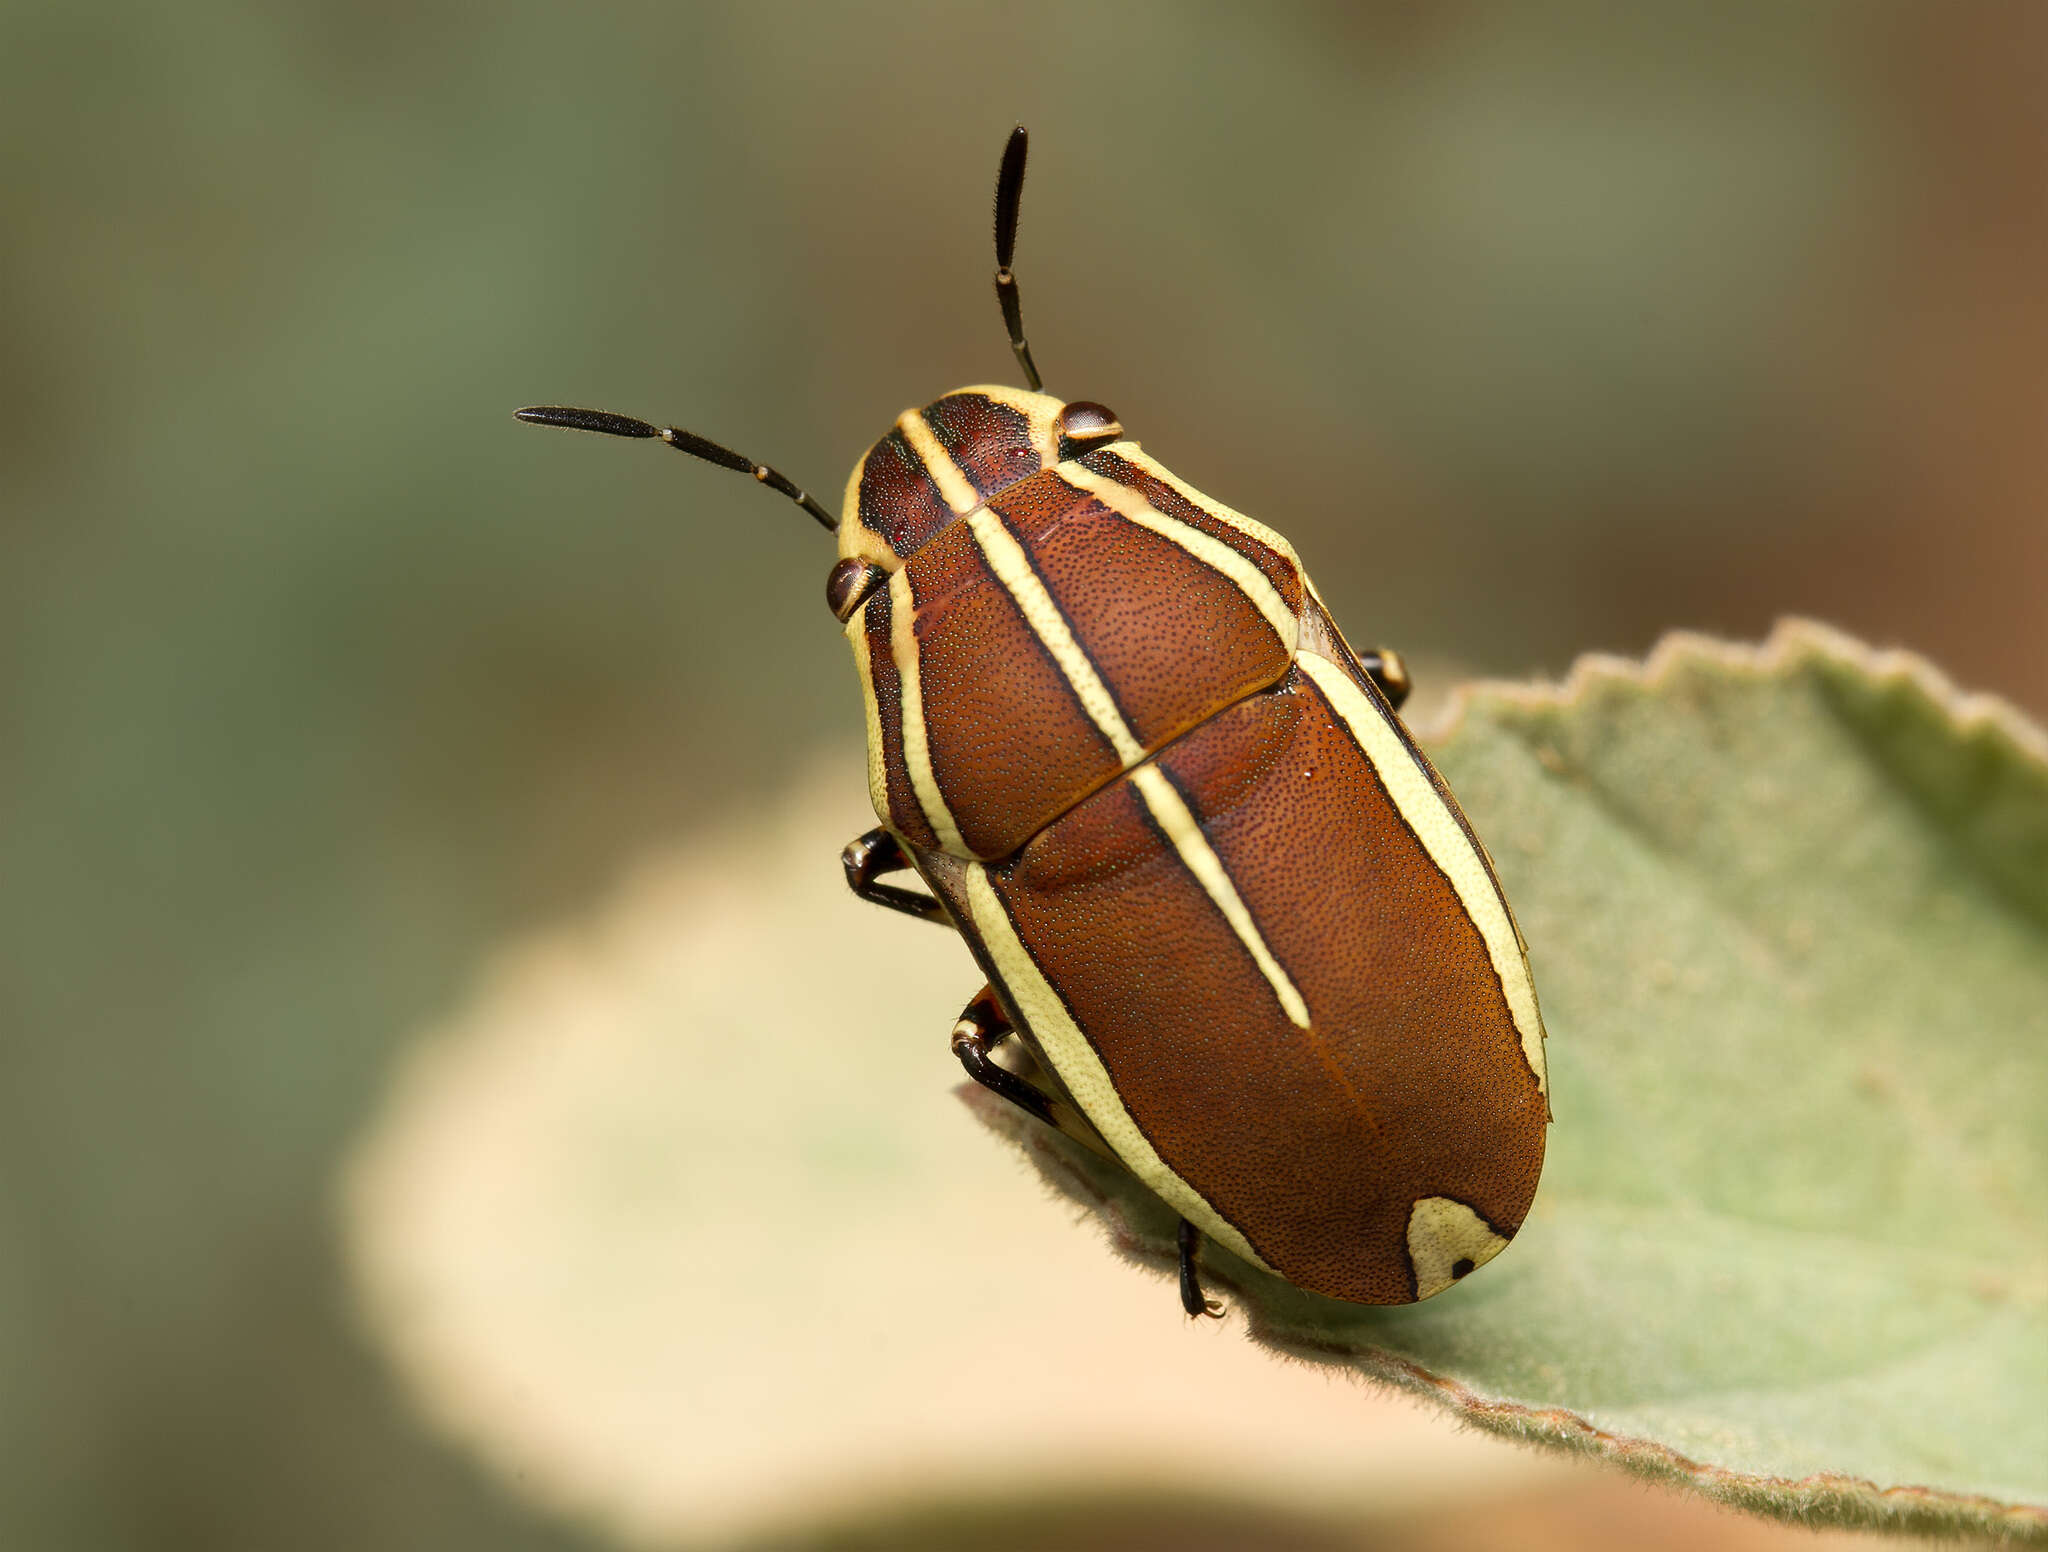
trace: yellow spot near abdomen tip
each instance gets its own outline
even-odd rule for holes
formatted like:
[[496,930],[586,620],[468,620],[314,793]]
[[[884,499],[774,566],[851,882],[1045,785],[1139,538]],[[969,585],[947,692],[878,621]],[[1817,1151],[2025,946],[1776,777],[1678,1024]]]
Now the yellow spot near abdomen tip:
[[1416,1281],[1417,1300],[1429,1298],[1493,1258],[1508,1242],[1469,1206],[1448,1197],[1435,1196],[1418,1199],[1412,1206],[1407,1236],[1409,1255]]

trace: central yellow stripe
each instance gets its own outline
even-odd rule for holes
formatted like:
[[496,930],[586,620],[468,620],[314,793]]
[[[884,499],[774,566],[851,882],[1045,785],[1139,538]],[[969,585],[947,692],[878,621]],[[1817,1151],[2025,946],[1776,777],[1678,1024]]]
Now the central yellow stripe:
[[1180,857],[1248,950],[1290,1019],[1302,1029],[1311,1025],[1304,999],[1270,951],[1226,871],[1178,793],[1155,767],[1138,765],[1147,754],[1118,709],[1109,690],[1086,655],[1019,543],[995,514],[984,507],[966,519],[982,553],[1068,681],[1086,711],[1111,744],[1126,768],[1137,767],[1132,778],[1143,799]]
[[1452,885],[1464,909],[1482,936],[1512,1017],[1527,1063],[1547,1097],[1544,1033],[1534,988],[1514,925],[1487,868],[1465,830],[1381,711],[1342,667],[1312,652],[1300,652],[1297,662],[1339,713],[1408,825]]
[[922,414],[915,409],[907,410],[898,418],[897,426],[914,452],[922,462],[950,509],[956,514],[965,514],[980,504],[980,497],[952,457],[940,443]]
[[1148,764],[1133,772],[1131,780],[1184,863],[1225,918],[1271,986],[1284,1012],[1296,1026],[1307,1029],[1311,1019],[1300,992],[1274,957],[1227,872],[1177,790],[1157,767]]
[[970,863],[966,869],[967,899],[975,930],[991,957],[995,971],[1054,1070],[1098,1132],[1141,1182],[1210,1238],[1253,1265],[1271,1270],[1242,1234],[1162,1159],[1126,1108],[1104,1063],[1024,946],[982,865]]
[[915,605],[909,572],[897,571],[890,580],[892,656],[898,673],[904,762],[918,802],[942,849],[955,855],[968,855],[955,821],[942,795],[931,760],[926,733],[921,687],[919,650],[914,631]]
[[1093,722],[1108,740],[1126,769],[1144,758],[1146,752],[1126,722],[1107,687],[1073,635],[1069,625],[1032,567],[1021,545],[992,512],[984,507],[966,519],[987,563],[1012,596],[1026,620],[1055,661]]
[[1070,461],[1054,467],[1059,478],[1130,521],[1174,543],[1233,582],[1268,621],[1290,657],[1298,644],[1299,622],[1262,570],[1246,555],[1208,533],[1158,511],[1139,491]]

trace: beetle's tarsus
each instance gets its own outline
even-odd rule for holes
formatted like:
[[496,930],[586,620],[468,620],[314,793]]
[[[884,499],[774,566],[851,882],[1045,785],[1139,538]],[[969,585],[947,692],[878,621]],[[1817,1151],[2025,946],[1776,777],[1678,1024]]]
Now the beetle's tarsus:
[[1045,1123],[1057,1127],[1052,1100],[1033,1085],[993,1060],[990,1051],[1013,1031],[990,986],[985,985],[965,1007],[952,1032],[950,1045],[969,1077]]
[[1355,655],[1361,669],[1385,697],[1391,708],[1398,711],[1410,694],[1412,685],[1405,663],[1400,654],[1391,649],[1382,647],[1358,652]]
[[1206,1297],[1201,1287],[1196,1259],[1200,1241],[1200,1233],[1190,1221],[1181,1219],[1178,1230],[1179,1272],[1179,1290],[1182,1306],[1189,1318],[1221,1318],[1225,1309],[1220,1302]]
[[879,826],[852,841],[842,850],[842,863],[849,887],[859,898],[941,926],[952,924],[942,904],[931,894],[879,882],[881,876],[910,869],[912,865],[895,836]]

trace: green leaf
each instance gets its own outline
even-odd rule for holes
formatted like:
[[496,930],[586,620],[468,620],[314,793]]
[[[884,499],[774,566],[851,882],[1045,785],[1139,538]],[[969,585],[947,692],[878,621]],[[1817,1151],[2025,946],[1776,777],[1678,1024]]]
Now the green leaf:
[[[2002,702],[1959,694],[1923,661],[1792,621],[1760,649],[1669,637],[1645,665],[1589,658],[1562,688],[1479,685],[1463,694],[1435,755],[1493,853],[1524,930],[1547,1015],[1555,1123],[1536,1209],[1510,1250],[1481,1274],[1420,1306],[1375,1310],[1308,1296],[1207,1246],[1207,1278],[1233,1291],[1257,1338],[1285,1352],[1387,1381],[1444,1403],[1481,1428],[1592,1455],[1785,1519],[1919,1531],[1977,1530],[2048,1543],[2048,850],[2048,741]],[[974,1094],[976,1113],[1019,1143],[1055,1185],[1100,1212],[1127,1253],[1171,1266],[1173,1215],[1114,1165]]]

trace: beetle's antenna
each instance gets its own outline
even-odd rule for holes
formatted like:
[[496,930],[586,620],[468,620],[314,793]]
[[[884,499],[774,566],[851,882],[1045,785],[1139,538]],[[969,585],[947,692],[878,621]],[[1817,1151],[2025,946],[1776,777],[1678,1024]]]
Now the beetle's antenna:
[[683,452],[725,468],[752,475],[758,481],[795,502],[829,532],[837,531],[837,521],[811,496],[774,468],[755,462],[730,449],[682,428],[659,426],[617,413],[559,406],[538,406],[516,410],[516,418],[531,423],[637,439],[658,439]]
[[1031,389],[1039,392],[1043,385],[1022,328],[1020,292],[1012,268],[1028,147],[1028,133],[1021,123],[1014,128],[1003,151],[995,197],[995,243],[997,262],[994,284],[1010,342]]

